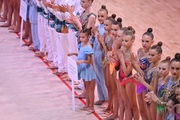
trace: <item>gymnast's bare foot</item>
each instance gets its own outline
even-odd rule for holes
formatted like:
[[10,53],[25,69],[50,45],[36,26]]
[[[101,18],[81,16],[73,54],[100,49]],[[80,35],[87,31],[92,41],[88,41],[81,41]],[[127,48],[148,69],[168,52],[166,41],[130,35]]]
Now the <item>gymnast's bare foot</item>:
[[15,33],[19,33],[21,31],[17,29],[13,30],[8,32]]
[[4,23],[3,25],[0,25],[0,27],[8,27],[12,26],[8,23]]
[[0,22],[4,22],[8,20],[7,19],[1,18],[0,17]]
[[45,56],[43,52],[36,52],[35,55],[37,57],[44,57]]
[[29,36],[24,34],[22,37],[24,39],[28,39]]
[[15,25],[11,25],[8,29],[9,30],[13,30],[17,27]]

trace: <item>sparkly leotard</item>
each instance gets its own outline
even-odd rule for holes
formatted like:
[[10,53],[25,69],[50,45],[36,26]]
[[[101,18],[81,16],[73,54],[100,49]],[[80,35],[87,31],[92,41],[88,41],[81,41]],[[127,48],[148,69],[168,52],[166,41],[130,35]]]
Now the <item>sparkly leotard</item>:
[[165,86],[165,92],[164,97],[165,95],[165,101],[168,101],[168,97],[169,98],[173,95],[175,86],[177,86],[179,83],[179,81],[173,81],[171,76],[170,78]]
[[[104,69],[109,63],[109,61],[107,55],[103,49],[102,62]],[[113,47],[112,46],[113,41],[112,37],[109,37],[108,40],[105,36],[105,41],[104,41],[107,48]]]
[[175,116],[175,120],[180,120],[180,114],[177,114],[176,112]]
[[[152,71],[150,71],[150,74],[147,70],[145,73],[145,82],[149,84],[150,85],[153,79],[153,76],[154,72],[157,72],[157,67],[155,67],[155,69],[154,67]],[[149,92],[148,88],[147,91],[148,92]]]
[[172,120],[170,119],[174,116],[171,114],[169,114],[167,118],[167,120]]
[[175,116],[175,120],[180,120],[180,114],[178,113],[177,112],[177,108],[175,106],[174,110]]
[[81,14],[80,19],[80,21],[82,25],[82,29],[86,28],[88,21],[89,17],[92,15],[96,16],[95,17],[97,16],[93,13],[88,14],[84,19],[82,15],[86,12],[85,11]]
[[[144,71],[148,70],[147,69],[150,65],[149,59],[146,57],[144,58],[139,59],[139,62],[140,68]],[[139,95],[143,92],[146,91],[146,87],[142,84],[141,83],[137,83],[137,87],[136,90],[138,95]]]
[[[88,20],[91,15],[94,15],[95,17],[97,16],[93,13],[88,14],[85,18],[83,18],[83,14],[86,12],[84,10],[81,15],[81,13],[79,13],[80,15],[79,14],[79,19],[82,25],[82,29],[85,29],[87,26]],[[78,36],[78,42],[80,45],[81,42],[79,38],[79,33],[80,35],[79,31],[76,35],[77,38]]]
[[[158,86],[157,97],[161,99],[164,95],[165,88],[165,84],[158,84]],[[164,112],[164,106],[158,104],[157,107],[157,111],[160,115],[161,114]]]
[[[119,76],[120,84],[121,86],[125,86],[127,83],[132,82],[136,82],[136,80],[134,78],[130,77],[132,75],[132,71],[127,77],[123,71],[119,61],[117,61],[115,65],[115,69],[118,71],[119,69]],[[128,66],[128,62],[127,61],[125,62],[126,66]],[[129,77],[131,78],[128,78]]]

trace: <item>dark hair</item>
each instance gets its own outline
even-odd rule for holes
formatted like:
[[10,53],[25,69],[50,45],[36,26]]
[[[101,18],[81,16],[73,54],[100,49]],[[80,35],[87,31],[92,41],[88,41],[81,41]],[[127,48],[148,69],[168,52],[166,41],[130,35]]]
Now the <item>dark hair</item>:
[[[178,100],[176,98],[176,93],[174,96],[175,100],[174,101],[172,100],[174,103],[175,104],[180,104]],[[176,115],[177,111],[177,108],[175,106],[174,108],[174,112]],[[178,88],[180,88],[180,84],[178,84],[175,88],[175,90]],[[176,120],[176,116],[175,115],[175,120]],[[175,92],[174,91],[174,93],[175,93]]]
[[175,96],[171,98],[168,100],[172,100],[173,105],[177,104],[178,102]]
[[152,32],[153,32],[153,29],[152,28],[148,28],[148,29],[143,35],[143,36],[146,35],[150,36],[153,41],[154,37],[154,36]]
[[180,84],[178,84],[175,88],[176,90],[176,88],[180,88]]
[[[130,35],[131,36],[131,40],[135,39],[135,29],[133,27],[129,26],[128,25],[127,30],[124,31],[124,35]],[[125,29],[125,28],[124,27],[124,29]]]
[[177,91],[175,90],[180,88],[180,84],[177,84],[174,89],[174,96],[176,97],[175,91]]
[[162,60],[161,63],[170,63],[171,59],[171,57],[169,56],[167,56],[166,59]]
[[108,20],[112,23],[114,23],[115,22],[116,14],[112,14],[111,16],[106,18],[106,20]]
[[107,10],[105,5],[102,5],[99,11],[104,11],[102,10],[106,11],[107,15],[108,14],[108,10]]
[[178,88],[180,88],[180,84],[174,84],[176,85],[172,86],[169,92],[170,93],[168,97],[168,101],[169,100],[171,99],[175,105],[176,104],[179,103],[177,99],[176,100],[175,90]]
[[[173,90],[171,88],[171,93],[170,91],[171,95],[168,99],[169,102],[171,100],[173,105],[179,104],[179,102],[176,98],[175,91],[176,88],[180,88],[180,84],[178,84],[178,86],[177,84]],[[176,114],[177,109],[178,108],[174,107],[174,113]],[[176,115],[174,119],[175,120],[176,120]]]
[[117,18],[117,20],[113,22],[114,25],[118,25],[120,29],[121,27],[122,29],[122,20],[119,16],[119,18]]
[[85,33],[90,36],[91,36],[91,33],[92,27],[88,28],[86,28],[80,31],[80,33]]
[[180,53],[176,53],[174,57],[170,62],[171,64],[173,61],[180,62]]
[[161,41],[159,42],[155,45],[152,46],[151,49],[157,49],[155,50],[159,53],[157,54],[162,54],[162,48],[161,47],[163,44]]
[[127,29],[133,33],[134,35],[136,31],[135,30],[132,26],[128,26]]

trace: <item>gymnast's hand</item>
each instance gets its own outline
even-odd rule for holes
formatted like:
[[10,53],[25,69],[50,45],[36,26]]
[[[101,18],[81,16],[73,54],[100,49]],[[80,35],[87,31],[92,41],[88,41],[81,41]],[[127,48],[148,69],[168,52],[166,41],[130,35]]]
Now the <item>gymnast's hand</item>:
[[47,2],[46,5],[48,7],[53,8],[55,6],[49,2]]
[[72,56],[74,54],[70,53],[68,54],[66,55],[68,56]]
[[103,46],[104,42],[104,37],[99,34],[97,36],[99,43],[101,43]]
[[130,54],[131,58],[131,63],[133,64],[137,62],[137,56],[136,56],[132,53]]
[[144,76],[138,73],[134,74],[135,79],[139,82],[141,82],[139,83],[145,82],[144,77]]
[[152,92],[148,92],[145,96],[145,99],[144,100],[149,103],[151,103],[153,100],[154,102],[158,101],[158,98],[154,92],[155,91],[150,91]]
[[78,17],[73,14],[69,17],[64,19],[66,20],[64,21],[68,21],[66,22],[73,24],[77,24],[78,20],[79,21]]
[[66,55],[68,56],[72,56],[73,55],[78,56],[78,53],[70,53]]
[[94,25],[92,28],[91,33],[92,38],[93,37],[99,33],[98,30],[97,26]]
[[58,5],[56,9],[56,10],[64,13],[67,12],[65,5]]
[[71,14],[73,14],[75,10],[74,6],[65,5],[66,11],[70,13]]
[[51,4],[54,4],[54,1],[56,0],[50,0]]
[[113,56],[113,52],[112,51],[108,51],[107,54],[108,59],[109,58]]
[[83,60],[78,60],[77,63],[77,65],[79,65],[83,63],[85,61]]
[[124,58],[123,51],[120,49],[118,49],[116,53],[117,53],[119,60],[123,60]]

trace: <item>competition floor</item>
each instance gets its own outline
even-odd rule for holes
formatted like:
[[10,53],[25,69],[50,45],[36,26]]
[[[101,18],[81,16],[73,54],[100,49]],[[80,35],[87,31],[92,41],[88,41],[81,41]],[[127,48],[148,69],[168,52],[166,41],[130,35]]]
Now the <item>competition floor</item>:
[[[100,119],[99,117],[100,113],[98,108],[97,114],[86,115],[86,113],[79,110],[78,111],[78,107],[83,106],[84,101],[82,100],[76,99],[76,112],[71,111],[71,87],[69,83],[56,76],[52,74],[52,71],[47,69],[47,65],[39,58],[35,57],[32,51],[27,50],[27,47],[19,47],[19,40],[16,34],[10,33],[8,32],[7,28],[0,28],[0,86],[0,119],[3,120],[87,120],[91,119],[92,120]],[[102,4],[105,4],[110,14],[115,13],[123,19],[123,26],[132,25],[136,30],[136,40],[133,48],[135,52],[141,45],[141,38],[142,34],[146,31],[148,27],[152,27],[154,31],[155,39],[155,43],[161,41],[164,43],[163,48],[163,58],[168,55],[172,57],[176,52],[180,52],[180,39],[179,41],[180,33],[179,31],[180,27],[180,0],[150,0],[152,1],[144,0],[95,0],[93,6],[96,14]],[[97,100],[97,94],[96,97]]]
[[19,40],[17,35],[13,33],[8,32],[7,28],[0,28],[1,35],[0,36],[0,50],[1,48],[0,57],[0,107],[0,119],[3,120],[87,120],[89,119],[94,120],[98,119],[96,114],[88,115],[84,112],[77,109],[83,106],[84,101],[75,98],[76,108],[76,112],[72,112],[71,92],[70,88],[69,83],[52,74],[51,70],[47,69],[48,66],[39,58],[35,57],[33,52],[29,51],[27,47],[19,47]]

